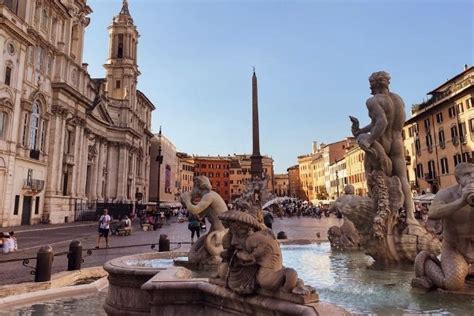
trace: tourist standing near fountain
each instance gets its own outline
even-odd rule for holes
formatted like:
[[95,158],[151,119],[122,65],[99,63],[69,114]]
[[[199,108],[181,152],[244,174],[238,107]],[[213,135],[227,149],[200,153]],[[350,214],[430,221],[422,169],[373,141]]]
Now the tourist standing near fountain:
[[438,288],[455,291],[463,289],[466,279],[474,280],[474,164],[465,162],[457,165],[455,169],[457,184],[439,191],[433,201],[428,214],[429,218],[435,220],[440,219],[443,223],[443,239],[441,255],[441,262],[435,255],[425,251],[420,252],[416,258],[415,263],[416,278],[412,282],[412,286],[425,289]]
[[[369,79],[372,96],[365,102],[372,122],[360,129],[358,118],[350,117],[352,124],[352,132],[361,148],[365,153],[365,168],[369,195],[372,201],[372,205],[367,206],[365,202],[351,208],[346,208],[344,214],[347,218],[353,222],[359,231],[366,233],[362,245],[375,260],[377,264],[385,265],[401,262],[413,262],[417,253],[422,250],[428,250],[434,253],[440,253],[440,242],[414,219],[414,205],[408,181],[402,134],[405,118],[405,110],[403,101],[399,95],[389,91],[390,76],[387,72],[381,71],[372,74]],[[406,211],[406,218],[401,218],[399,211],[403,207]]]

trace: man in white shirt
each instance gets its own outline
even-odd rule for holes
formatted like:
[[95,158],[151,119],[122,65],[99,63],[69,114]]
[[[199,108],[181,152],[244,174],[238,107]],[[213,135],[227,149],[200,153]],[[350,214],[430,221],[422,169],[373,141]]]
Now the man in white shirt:
[[105,237],[106,244],[106,248],[110,247],[109,246],[108,241],[108,236],[110,228],[111,217],[112,216],[108,215],[108,210],[104,208],[104,212],[103,214],[99,219],[99,227],[98,231],[99,235],[98,234],[97,244],[96,248],[99,248],[100,244],[100,241],[101,237]]

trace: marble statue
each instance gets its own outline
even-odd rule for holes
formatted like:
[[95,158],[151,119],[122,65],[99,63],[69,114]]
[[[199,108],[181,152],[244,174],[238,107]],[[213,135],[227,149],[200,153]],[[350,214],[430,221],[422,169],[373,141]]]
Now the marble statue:
[[438,260],[437,256],[426,251],[419,252],[415,260],[415,266],[416,278],[412,280],[412,286],[426,289],[437,288],[453,291],[461,290],[464,286],[466,279],[474,279],[474,164],[465,162],[457,165],[455,169],[457,184],[441,190],[436,195],[430,207],[428,215],[430,219],[441,219],[443,223],[443,237],[441,255],[441,260]]
[[[181,194],[181,201],[186,207],[189,212],[201,216],[206,216],[211,225],[208,233],[200,237],[197,242],[193,244],[188,255],[188,259],[190,263],[216,265],[221,261],[220,253],[223,251],[222,240],[226,230],[218,216],[227,211],[227,205],[220,195],[212,190],[211,184],[208,178],[204,176],[196,176],[194,179],[193,191]],[[196,204],[191,202],[196,198],[200,199]]]
[[399,95],[389,91],[390,76],[387,72],[381,71],[372,74],[369,79],[371,92],[373,96],[366,100],[366,104],[371,122],[367,126],[360,128],[358,118],[350,117],[352,124],[352,132],[361,148],[365,153],[364,163],[370,200],[360,200],[360,206],[346,207],[343,214],[354,223],[360,234],[364,235],[362,243],[368,254],[372,256],[378,264],[383,265],[405,261],[413,262],[417,253],[422,250],[429,250],[435,253],[440,251],[441,244],[439,240],[425,229],[414,217],[414,205],[407,177],[407,173],[402,132],[405,120],[405,111],[403,101]]
[[[343,225],[339,227],[335,226],[330,227],[328,231],[328,238],[332,248],[340,250],[346,250],[357,249],[360,247],[361,239],[359,233],[353,223],[349,219],[345,218],[343,220]],[[340,196],[330,207],[329,210],[334,213],[340,211],[343,215],[345,207],[358,207],[362,206],[361,199],[371,200],[369,199],[354,195],[354,188],[351,184],[344,187],[344,195]]]
[[279,244],[272,231],[269,230],[251,214],[244,212],[231,210],[218,216],[229,229],[223,240],[224,250],[222,254],[223,260],[218,270],[218,274],[219,278],[225,281],[225,285],[233,291],[242,295],[254,294],[259,288],[272,292],[279,292],[290,293],[298,295],[307,295],[316,292],[313,288],[304,285],[303,281],[299,279],[297,273],[294,269],[283,267],[282,260],[282,256]]

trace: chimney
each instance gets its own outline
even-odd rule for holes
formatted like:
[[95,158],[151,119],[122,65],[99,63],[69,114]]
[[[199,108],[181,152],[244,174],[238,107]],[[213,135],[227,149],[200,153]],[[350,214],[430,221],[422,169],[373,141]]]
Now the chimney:
[[466,64],[464,64],[464,71],[468,69],[468,65]]
[[316,153],[318,150],[318,143],[317,141],[313,141],[312,144],[312,153]]

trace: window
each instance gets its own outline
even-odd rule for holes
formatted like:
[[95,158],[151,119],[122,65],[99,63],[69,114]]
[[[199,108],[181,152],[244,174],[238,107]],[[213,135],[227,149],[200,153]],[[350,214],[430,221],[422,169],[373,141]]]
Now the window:
[[14,210],[13,215],[18,215],[19,203],[20,196],[18,195],[16,195],[15,198],[14,206]]
[[22,141],[22,145],[25,147],[27,147],[28,131],[28,113],[24,113],[23,124],[23,130]]
[[438,133],[439,139],[440,147],[444,148],[445,144],[445,137],[444,130],[442,129],[440,129]]
[[449,118],[452,118],[456,116],[456,111],[454,106],[450,107],[448,110]]
[[469,122],[469,128],[471,133],[474,133],[474,119],[470,119]]
[[115,88],[118,89],[122,88],[121,87],[121,81],[120,80],[116,80]]
[[451,135],[453,144],[458,144],[458,135],[457,126],[452,126],[451,129]]
[[443,121],[443,113],[441,112],[436,114],[436,119],[437,123],[442,123]]
[[461,142],[463,142],[463,144],[466,140],[466,124],[467,123],[463,122],[458,125],[459,129],[459,133]]
[[470,162],[471,160],[470,153],[468,152],[466,152],[462,154],[462,161],[465,162]]
[[38,150],[39,148],[39,137],[40,117],[39,108],[37,103],[35,102],[32,107],[32,111],[30,123],[30,129],[29,148],[32,150]]
[[435,165],[433,160],[429,160],[431,161],[428,161],[428,171],[430,175],[430,176],[434,178],[436,175],[435,169]]
[[474,98],[470,98],[466,100],[466,105],[467,109],[469,109],[473,107],[474,106],[474,102],[473,100]]
[[441,173],[443,174],[447,174],[449,173],[449,169],[448,162],[447,158],[441,158],[440,163],[441,161]]
[[416,174],[418,178],[422,178],[423,176],[423,165],[421,164],[417,164],[416,170]]
[[46,150],[45,145],[46,139],[46,135],[47,123],[43,120],[42,124],[41,125],[41,136],[40,147],[41,151],[45,152]]
[[421,140],[417,139],[416,138],[415,143],[416,154],[419,155],[421,154],[421,146],[420,141]]
[[426,132],[429,132],[430,128],[430,121],[429,119],[425,119],[424,122],[424,124]]
[[457,113],[463,113],[464,111],[464,107],[463,103],[459,103],[458,105],[457,103]]
[[0,138],[5,138],[6,136],[6,126],[7,114],[4,112],[0,112]]
[[38,195],[35,200],[35,209],[34,214],[39,214],[40,201],[40,197]]
[[457,154],[453,156],[454,166],[457,166],[458,163],[462,162],[462,158],[461,154]]
[[123,58],[124,44],[124,38],[123,34],[119,34],[118,37],[118,43],[117,58]]
[[5,85],[10,86],[11,84],[12,69],[11,66],[6,66],[5,73],[5,81],[4,79]]
[[427,134],[429,135],[426,135],[426,143],[428,150],[429,151],[431,152],[433,148],[432,142],[432,138],[431,134]]

